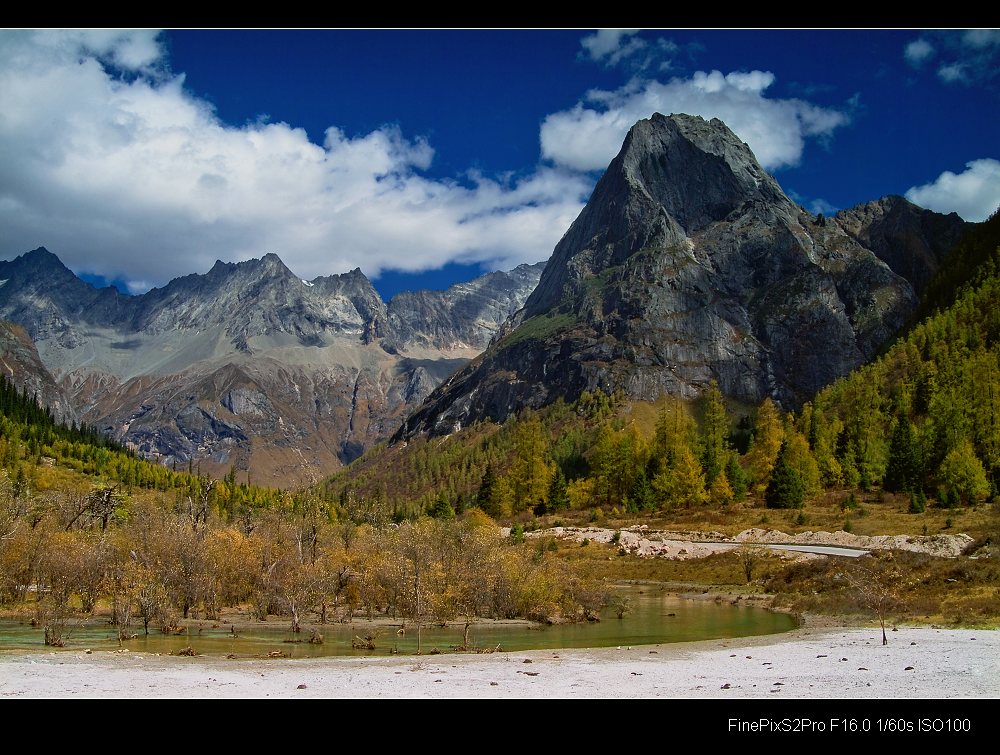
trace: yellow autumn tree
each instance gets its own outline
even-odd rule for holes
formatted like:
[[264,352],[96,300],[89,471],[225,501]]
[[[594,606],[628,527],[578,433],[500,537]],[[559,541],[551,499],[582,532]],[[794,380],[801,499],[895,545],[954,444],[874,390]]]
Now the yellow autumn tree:
[[545,501],[555,466],[550,459],[549,446],[543,427],[537,417],[532,417],[518,421],[514,436],[514,459],[508,475],[512,493],[512,509],[514,513],[530,509]]
[[785,434],[780,413],[771,399],[767,397],[759,408],[754,427],[753,443],[746,456],[752,480],[752,489],[757,494],[762,494],[766,488]]

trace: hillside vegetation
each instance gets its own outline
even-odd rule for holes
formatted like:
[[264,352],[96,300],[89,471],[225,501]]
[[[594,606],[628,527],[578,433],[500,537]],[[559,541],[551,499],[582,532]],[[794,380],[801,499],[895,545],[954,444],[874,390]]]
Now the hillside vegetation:
[[804,527],[832,510],[845,530],[859,525],[859,518],[883,508],[890,531],[919,533],[951,526],[956,517],[980,510],[997,496],[1000,471],[1000,218],[995,216],[965,236],[928,287],[924,316],[878,359],[822,390],[798,413],[784,413],[770,399],[753,408],[727,403],[714,383],[695,403],[667,397],[652,405],[591,392],[572,404],[559,402],[538,411],[525,411],[501,425],[484,421],[448,437],[420,437],[395,446],[379,446],[321,486],[327,501],[363,500],[399,521],[425,514],[448,517],[474,506],[501,520],[518,520],[530,527],[540,517],[578,521],[609,516],[627,520],[640,516],[668,522],[749,523],[768,509],[790,509],[789,525]]

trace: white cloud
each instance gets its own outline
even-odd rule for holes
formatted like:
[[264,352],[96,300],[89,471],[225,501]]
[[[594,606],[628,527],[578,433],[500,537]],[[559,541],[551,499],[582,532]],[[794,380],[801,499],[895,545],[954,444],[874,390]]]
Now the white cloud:
[[942,65],[937,72],[939,77],[945,82],[950,83],[967,80],[968,76],[965,65],[957,62]]
[[310,142],[304,130],[284,123],[257,122],[236,128],[220,121],[211,106],[183,89],[183,77],[171,74],[154,32],[56,32],[0,31],[0,255],[7,258],[44,244],[75,270],[126,280],[136,287],[163,283],[177,275],[210,268],[215,259],[238,260],[276,251],[293,271],[305,278],[361,267],[372,277],[383,269],[423,270],[458,260],[502,267],[545,259],[583,205],[593,181],[559,167],[541,168],[531,175],[504,181],[474,174],[465,181],[432,180],[420,173],[432,163],[434,151],[426,139],[406,137],[397,127],[386,126],[367,134],[349,135],[335,127],[328,128],[322,145]]
[[920,67],[926,60],[934,55],[935,51],[933,46],[925,39],[920,38],[907,44],[904,49],[904,57],[907,62],[915,67]]
[[939,79],[947,84],[958,84],[973,86],[991,82],[1000,74],[1000,29],[971,29],[967,30],[925,30],[921,36],[904,46],[904,59],[915,68],[920,68],[932,58],[936,58],[936,72]]
[[965,32],[963,39],[964,44],[974,48],[984,48],[993,45],[1000,45],[1000,30],[994,29],[973,29]]
[[822,198],[810,199],[800,194],[792,188],[785,188],[786,194],[794,201],[805,208],[814,215],[834,215],[840,208]]
[[822,198],[817,198],[809,204],[808,208],[811,213],[815,215],[832,215],[836,213],[839,208],[831,203]]
[[1000,160],[987,158],[972,161],[966,164],[966,170],[958,174],[946,171],[931,183],[910,188],[905,195],[907,199],[925,208],[944,213],[956,212],[967,221],[983,221],[1000,206]]
[[558,165],[578,170],[603,169],[617,153],[628,130],[636,121],[658,112],[665,114],[682,113],[720,118],[752,148],[761,164],[769,170],[798,164],[807,137],[827,137],[838,127],[849,122],[846,114],[797,99],[769,99],[764,94],[774,81],[774,74],[761,71],[735,72],[725,75],[717,71],[697,72],[690,78],[674,78],[666,83],[655,81],[635,81],[616,91],[592,90],[585,99],[571,109],[547,116],[542,125],[540,138],[543,156]]
[[606,61],[607,66],[616,65],[624,58],[637,52],[646,46],[646,42],[640,38],[634,37],[640,29],[599,29],[594,34],[586,36],[581,39],[581,44],[589,57],[596,61]]

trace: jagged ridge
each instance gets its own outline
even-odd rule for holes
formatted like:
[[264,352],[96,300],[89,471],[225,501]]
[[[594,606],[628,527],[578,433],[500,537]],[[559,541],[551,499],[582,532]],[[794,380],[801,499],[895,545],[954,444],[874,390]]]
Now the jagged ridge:
[[127,296],[110,287],[99,290],[79,279],[54,255],[41,247],[0,266],[0,315],[22,324],[37,344],[40,357],[66,390],[80,417],[127,442],[147,456],[171,463],[201,460],[208,471],[252,467],[260,482],[290,484],[314,480],[357,456],[367,446],[393,432],[404,413],[419,403],[440,381],[480,352],[500,322],[522,306],[542,267],[524,265],[511,273],[492,273],[447,291],[402,293],[386,304],[360,269],[307,281],[297,278],[275,254],[237,263],[217,262],[207,274],[185,276],[139,296]]

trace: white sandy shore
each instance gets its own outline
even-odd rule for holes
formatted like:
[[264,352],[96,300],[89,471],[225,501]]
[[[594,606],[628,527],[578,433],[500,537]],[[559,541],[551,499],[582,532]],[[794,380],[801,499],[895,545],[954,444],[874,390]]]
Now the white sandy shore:
[[904,628],[890,634],[890,644],[883,648],[878,629],[801,629],[783,635],[623,648],[552,650],[497,654],[295,660],[228,660],[110,652],[87,655],[77,651],[0,656],[0,697],[69,698],[702,698],[1000,698],[1000,631]]

